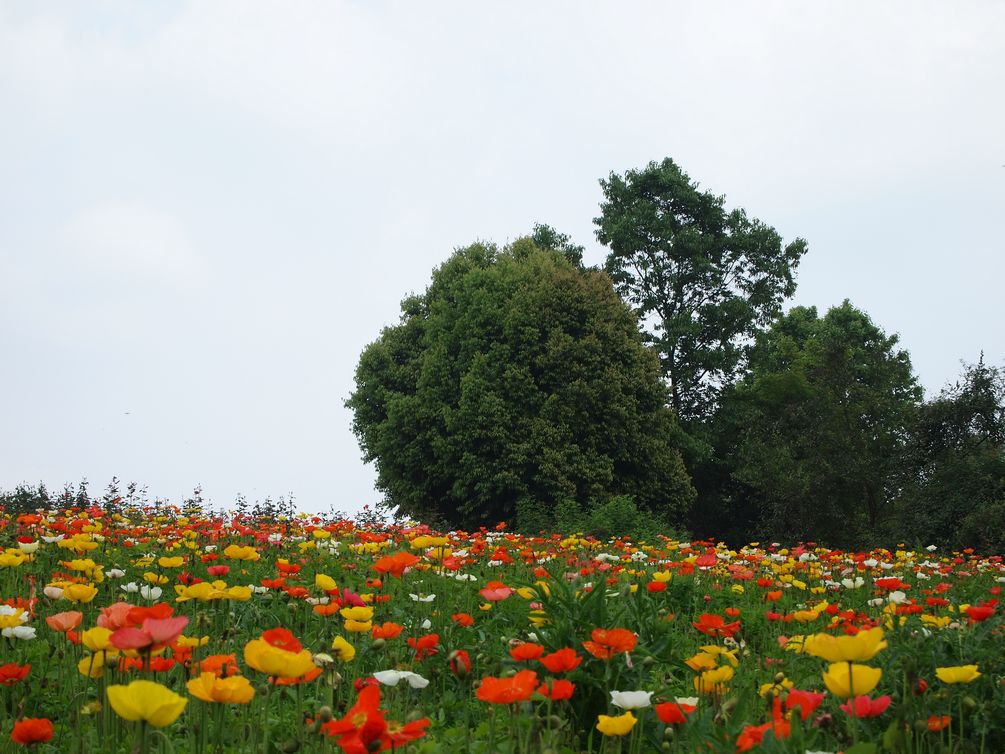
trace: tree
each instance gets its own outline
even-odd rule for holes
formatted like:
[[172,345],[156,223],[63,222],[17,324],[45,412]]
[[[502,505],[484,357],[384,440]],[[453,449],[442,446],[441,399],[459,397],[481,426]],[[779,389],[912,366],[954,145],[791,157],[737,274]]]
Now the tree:
[[346,404],[354,413],[353,425],[366,461],[375,463],[385,503],[405,515],[468,528],[513,518],[517,511],[573,500],[583,504],[601,503],[621,494],[631,496],[640,508],[673,514],[684,511],[695,495],[674,442],[676,429],[655,356],[643,345],[634,314],[619,299],[608,277],[600,271],[579,269],[562,250],[543,249],[526,237],[501,250],[491,243],[477,243],[459,250],[435,272],[425,293],[404,299],[401,318],[363,351],[356,372],[356,389]]
[[746,348],[753,336],[780,315],[782,301],[795,292],[794,270],[807,248],[800,238],[784,246],[777,231],[756,219],[750,220],[742,209],[724,210],[724,198],[703,191],[669,158],[638,171],[632,170],[600,181],[605,198],[601,205],[601,216],[595,219],[598,240],[611,249],[605,264],[620,294],[633,305],[641,320],[651,328],[650,340],[660,353],[663,372],[669,383],[673,408],[685,423],[706,418],[712,413],[721,389],[734,381],[742,366]]
[[910,443],[898,507],[899,514],[889,533],[894,537],[958,547],[972,546],[999,552],[1005,544],[1005,370],[984,364],[983,355],[977,364],[965,365],[961,380],[943,389],[937,397],[919,407]]
[[903,460],[913,416],[921,395],[907,352],[897,349],[898,337],[887,335],[864,313],[846,301],[820,318],[815,308],[795,307],[758,339],[750,354],[749,373],[725,398],[723,412],[728,416],[735,439],[733,478],[748,488],[747,503],[758,512],[760,534],[787,538],[820,539],[836,545],[879,539],[879,528],[892,513],[891,504],[898,493],[896,479]]

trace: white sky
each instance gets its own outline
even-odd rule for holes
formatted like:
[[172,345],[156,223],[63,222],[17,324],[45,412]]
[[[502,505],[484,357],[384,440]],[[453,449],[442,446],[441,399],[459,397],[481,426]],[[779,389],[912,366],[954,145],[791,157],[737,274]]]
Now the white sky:
[[1005,362],[1005,240],[1005,3],[997,2],[556,2],[89,2],[6,1],[0,14],[0,487],[43,480],[52,488],[86,476],[97,494],[113,475],[147,484],[152,494],[178,501],[199,482],[216,505],[293,492],[303,510],[354,509],[378,499],[343,409],[359,354],[456,247],[480,238],[506,242],[545,221],[587,247],[587,264],[602,263],[605,253],[592,236],[602,177],[670,156],[703,185],[792,237],[809,240],[795,303],[827,308],[848,297],[889,332],[898,332],[930,394],[959,374],[959,359]]

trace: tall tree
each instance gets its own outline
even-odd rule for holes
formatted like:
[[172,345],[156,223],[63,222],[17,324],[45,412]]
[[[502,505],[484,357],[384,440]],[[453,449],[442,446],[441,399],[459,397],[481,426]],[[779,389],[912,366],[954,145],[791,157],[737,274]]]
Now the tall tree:
[[959,547],[972,546],[999,552],[1005,545],[1005,370],[985,364],[982,356],[978,363],[965,365],[962,377],[919,408],[909,447],[898,503],[898,516],[891,526],[890,536]]
[[672,407],[685,422],[707,418],[713,412],[720,390],[734,380],[742,366],[745,351],[753,336],[780,315],[782,301],[795,292],[794,270],[808,247],[801,238],[783,246],[780,235],[771,227],[748,217],[742,208],[726,212],[723,197],[704,192],[670,158],[600,181],[605,197],[596,223],[598,240],[611,249],[605,264],[620,294],[634,306],[641,320],[651,329],[650,338],[660,355],[662,370],[669,383]]
[[642,343],[634,313],[619,299],[608,277],[598,270],[583,270],[569,260],[567,238],[559,251],[541,248],[528,238],[503,249],[482,242],[459,250],[435,272],[425,293],[404,299],[400,323],[387,328],[362,353],[356,373],[356,389],[348,401],[365,460],[375,462],[385,501],[407,515],[467,528],[512,518],[521,506],[549,507],[566,500],[595,504],[619,495],[631,495],[641,509],[679,514],[695,496],[674,441],[676,427],[655,356]]
[[730,417],[736,444],[733,477],[748,487],[748,501],[759,513],[760,534],[823,540],[837,545],[852,543],[856,537],[879,539],[879,527],[890,517],[914,413],[921,396],[907,352],[897,348],[898,337],[886,334],[865,314],[846,301],[820,318],[815,308],[795,307],[758,339],[750,354],[749,374],[728,394],[722,411]]

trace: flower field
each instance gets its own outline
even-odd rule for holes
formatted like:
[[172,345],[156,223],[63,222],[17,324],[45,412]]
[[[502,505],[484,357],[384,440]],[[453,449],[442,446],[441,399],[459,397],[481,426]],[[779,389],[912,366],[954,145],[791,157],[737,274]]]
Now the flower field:
[[428,752],[846,752],[1005,752],[1004,653],[998,598],[1005,574],[1001,557],[906,548],[845,553],[809,544],[786,548],[761,542],[736,550],[711,542],[595,540],[577,535],[528,538],[498,529],[442,533],[422,527],[368,527],[307,516],[272,522],[185,515],[176,510],[110,514],[97,508],[1,517],[0,591],[3,656],[0,660],[0,750],[54,752]]

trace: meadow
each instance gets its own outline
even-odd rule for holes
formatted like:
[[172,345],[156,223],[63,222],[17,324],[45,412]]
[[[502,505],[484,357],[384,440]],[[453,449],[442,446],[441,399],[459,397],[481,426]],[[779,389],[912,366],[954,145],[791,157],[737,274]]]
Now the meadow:
[[437,532],[422,526],[365,525],[308,515],[269,521],[162,509],[113,513],[96,507],[0,516],[4,550],[0,554],[0,751],[82,752],[411,752],[596,753],[677,752],[917,753],[1005,751],[1004,654],[999,596],[1005,576],[1001,556],[919,547],[844,552],[808,543],[754,543],[736,550],[712,541],[596,539],[575,534],[524,537],[499,526],[472,532]]

